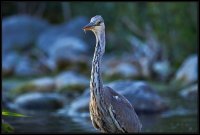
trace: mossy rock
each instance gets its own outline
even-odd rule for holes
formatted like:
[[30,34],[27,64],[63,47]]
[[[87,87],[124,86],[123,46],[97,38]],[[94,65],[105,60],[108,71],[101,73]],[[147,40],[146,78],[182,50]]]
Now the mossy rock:
[[55,90],[55,87],[54,80],[50,78],[44,77],[46,78],[41,78],[33,80],[26,82],[25,82],[11,90],[11,97],[14,97],[24,93],[37,91],[44,92],[51,92]]
[[59,89],[57,89],[57,91],[62,93],[70,91],[74,91],[83,92],[84,91],[86,87],[82,85],[67,85],[69,86],[65,86]]

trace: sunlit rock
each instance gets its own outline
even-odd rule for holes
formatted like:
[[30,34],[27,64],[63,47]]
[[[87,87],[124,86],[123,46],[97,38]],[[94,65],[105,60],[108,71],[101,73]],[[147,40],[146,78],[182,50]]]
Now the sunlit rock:
[[54,79],[49,77],[42,77],[44,78],[40,78],[32,80],[32,81],[29,83],[33,85],[33,88],[34,86],[36,90],[41,91],[45,91],[54,90],[55,88],[55,86]]
[[166,61],[158,61],[154,63],[152,69],[154,73],[158,76],[158,79],[163,80],[163,81],[168,79],[169,76],[171,72],[171,70],[170,66],[169,61],[165,60]]
[[56,89],[59,90],[63,91],[66,90],[70,90],[68,89],[73,90],[71,89],[78,90],[83,90],[87,87],[89,86],[89,80],[88,78],[84,76],[79,74],[72,71],[66,71],[68,72],[63,72],[61,73],[57,76],[55,78]]
[[180,91],[180,95],[184,98],[189,100],[193,100],[197,99],[198,91],[198,86],[199,85],[196,84],[192,85],[183,89]]
[[21,94],[22,93],[34,91],[47,92],[49,92],[55,90],[55,83],[53,78],[47,77],[42,77],[44,78],[40,78],[28,81],[29,82],[24,83],[16,88],[17,89],[13,89],[13,93]]
[[106,65],[108,66],[103,68],[105,69],[104,72],[106,76],[119,76],[120,78],[124,77],[122,78],[138,77],[140,75],[138,70],[137,67],[136,67],[130,63],[126,62],[119,62],[115,65],[112,65],[112,61],[111,63],[108,64],[110,65]]
[[183,63],[179,69],[178,70],[175,76],[175,80],[173,81],[177,81],[181,83],[181,85],[188,85],[192,83],[197,81],[198,77],[198,57],[195,53],[194,55],[189,56]]

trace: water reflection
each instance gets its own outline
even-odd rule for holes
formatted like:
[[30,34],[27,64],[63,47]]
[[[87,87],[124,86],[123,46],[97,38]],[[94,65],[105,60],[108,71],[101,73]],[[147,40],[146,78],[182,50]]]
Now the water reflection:
[[[83,133],[94,132],[98,132],[93,127],[89,118],[73,118],[65,116],[66,117],[57,115],[54,113],[47,113],[45,114],[35,115],[31,117],[26,118],[6,117],[5,116],[5,120],[15,127],[15,133],[72,133],[78,133],[85,132]],[[197,115],[195,114],[183,116],[177,116],[163,117],[163,115],[150,115],[146,114],[144,115],[140,115],[140,118],[143,124],[142,132],[197,132]]]
[[79,124],[81,123],[75,122],[71,119],[73,118],[60,116],[53,114],[55,113],[47,113],[45,114],[36,115],[26,118],[28,117],[24,118],[9,117],[5,117],[5,120],[9,122],[10,124],[14,126],[15,130],[15,133],[54,133],[52,132],[59,133],[78,132],[90,132],[92,131],[92,127],[86,126],[83,127],[83,126]]

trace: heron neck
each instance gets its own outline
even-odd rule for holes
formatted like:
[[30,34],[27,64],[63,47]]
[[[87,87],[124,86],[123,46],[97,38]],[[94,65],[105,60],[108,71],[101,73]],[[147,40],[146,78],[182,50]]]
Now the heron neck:
[[103,87],[103,83],[101,75],[102,74],[101,71],[101,67],[102,57],[104,53],[105,49],[105,31],[103,31],[99,33],[95,33],[96,39],[96,45],[94,54],[92,64],[91,78],[90,82],[90,86],[91,94],[96,97],[100,97],[102,92]]

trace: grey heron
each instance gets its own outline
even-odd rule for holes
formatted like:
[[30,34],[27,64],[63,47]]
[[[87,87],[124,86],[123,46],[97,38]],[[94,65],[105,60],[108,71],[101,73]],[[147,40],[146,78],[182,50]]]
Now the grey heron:
[[97,16],[92,17],[90,21],[90,23],[83,27],[84,32],[88,30],[92,31],[95,35],[96,39],[96,45],[93,58],[92,65],[91,75],[90,86],[90,104],[89,102],[90,116],[91,120],[94,127],[102,132],[107,133],[120,133],[139,132],[141,131],[142,125],[133,107],[129,101],[123,96],[119,94],[111,88],[103,85],[101,70],[102,57],[105,51],[105,26],[103,18],[99,15],[95,15]]

